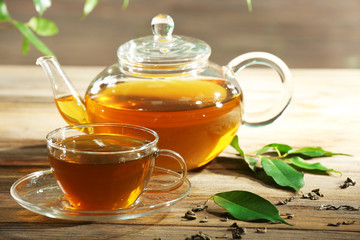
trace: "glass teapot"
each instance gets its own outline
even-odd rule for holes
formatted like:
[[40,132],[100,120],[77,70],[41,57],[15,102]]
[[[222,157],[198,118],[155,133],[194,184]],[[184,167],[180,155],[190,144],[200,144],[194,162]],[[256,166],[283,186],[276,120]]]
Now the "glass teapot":
[[[243,54],[230,61],[228,65],[222,67],[208,60],[211,50],[208,44],[200,40],[188,37],[172,35],[174,23],[170,15],[160,14],[153,18],[151,23],[153,35],[129,41],[119,47],[117,52],[118,62],[102,71],[90,84],[83,100],[61,69],[59,64],[54,57],[46,56],[38,59],[37,64],[41,65],[49,78],[52,85],[56,104],[63,118],[70,124],[92,122],[118,122],[144,126],[155,130],[160,136],[159,147],[173,150],[181,154],[190,169],[198,168],[211,161],[229,145],[241,124],[260,125],[270,123],[280,115],[291,100],[291,84],[290,71],[284,62],[275,56],[265,52],[254,52]],[[255,64],[265,65],[275,70],[280,77],[282,89],[282,95],[271,108],[256,112],[244,111],[243,102],[243,93],[237,81],[237,75],[242,69]]]

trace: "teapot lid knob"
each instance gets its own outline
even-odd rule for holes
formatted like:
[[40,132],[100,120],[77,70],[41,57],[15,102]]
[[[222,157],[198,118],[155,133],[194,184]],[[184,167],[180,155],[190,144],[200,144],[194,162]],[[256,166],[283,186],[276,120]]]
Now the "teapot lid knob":
[[174,25],[175,25],[173,20],[169,15],[163,14],[159,14],[153,18],[151,23],[152,31],[154,35],[155,40],[159,41],[164,40],[171,40],[172,36],[172,33],[174,29]]
[[211,53],[211,47],[206,43],[198,39],[182,36],[172,35],[174,28],[174,21],[169,15],[163,14],[159,14],[152,18],[151,25],[153,35],[143,37],[131,40],[120,46],[117,52],[120,64],[124,68],[130,68],[126,71],[141,72],[139,71],[152,73],[165,71],[170,72],[172,71],[177,72],[185,71],[185,69],[197,69],[206,64]]

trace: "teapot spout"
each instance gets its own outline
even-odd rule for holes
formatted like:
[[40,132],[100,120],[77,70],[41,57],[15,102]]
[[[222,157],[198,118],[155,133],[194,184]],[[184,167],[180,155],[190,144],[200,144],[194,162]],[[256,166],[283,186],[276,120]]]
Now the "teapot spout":
[[84,101],[79,94],[72,84],[68,79],[59,64],[55,57],[49,56],[44,56],[37,59],[36,64],[41,66],[45,72],[51,84],[56,105],[60,113],[66,122],[71,125],[74,124],[88,123],[88,118]]

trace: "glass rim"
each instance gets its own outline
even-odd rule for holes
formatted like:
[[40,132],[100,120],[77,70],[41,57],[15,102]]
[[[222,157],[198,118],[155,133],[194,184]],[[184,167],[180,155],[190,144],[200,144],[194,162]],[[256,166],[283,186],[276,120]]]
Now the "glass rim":
[[[121,123],[88,123],[84,124],[79,124],[64,126],[53,130],[49,132],[46,136],[47,147],[52,147],[57,149],[62,150],[70,151],[75,153],[92,154],[101,154],[105,155],[116,154],[124,154],[133,153],[139,151],[143,151],[150,148],[155,145],[156,145],[159,139],[158,133],[149,128],[137,125]],[[154,136],[155,139],[141,146],[134,149],[129,150],[105,151],[107,152],[101,151],[97,151],[79,150],[58,145],[57,143],[52,141],[51,138],[54,135],[62,131],[69,130],[79,129],[89,127],[108,127],[106,126],[129,128],[143,131],[149,133]]]

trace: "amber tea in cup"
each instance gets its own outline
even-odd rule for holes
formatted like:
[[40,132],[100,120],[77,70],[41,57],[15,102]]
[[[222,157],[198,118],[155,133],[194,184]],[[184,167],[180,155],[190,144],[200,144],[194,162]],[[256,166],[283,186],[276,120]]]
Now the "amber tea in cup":
[[[187,167],[181,156],[172,151],[157,148],[158,136],[154,131],[140,126],[121,124],[87,124],[85,125],[75,125],[62,128],[50,132],[47,137],[48,155],[52,171],[59,186],[69,203],[67,208],[88,211],[103,211],[128,208],[136,205],[140,195],[145,191],[172,191],[181,185],[185,178]],[[180,167],[179,178],[167,185],[153,186],[147,189],[155,164],[156,159],[161,153],[176,160]]]

